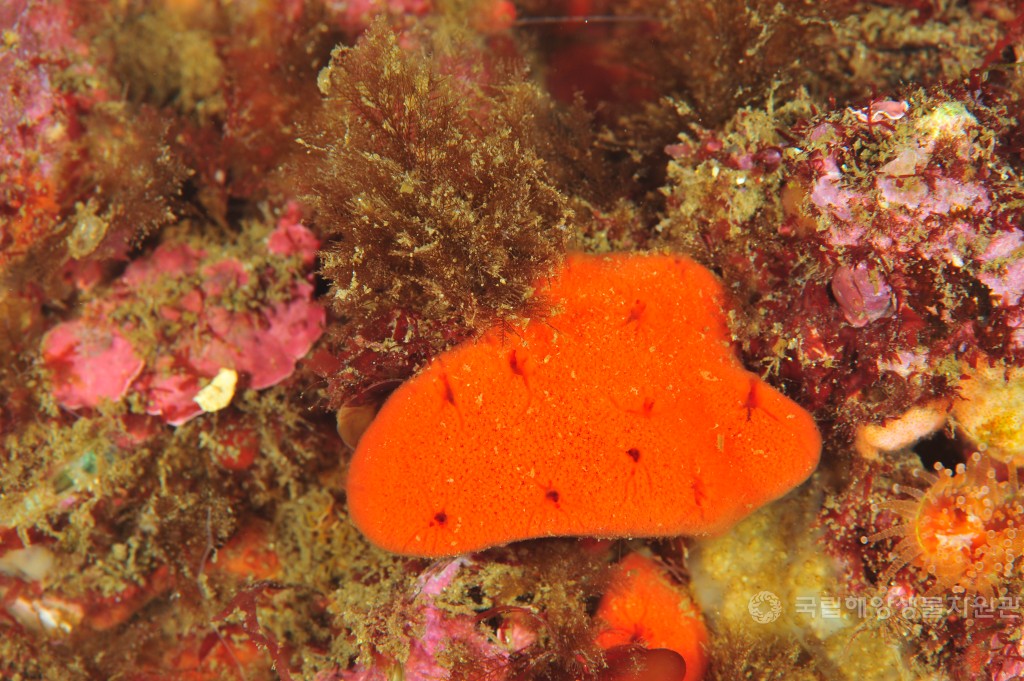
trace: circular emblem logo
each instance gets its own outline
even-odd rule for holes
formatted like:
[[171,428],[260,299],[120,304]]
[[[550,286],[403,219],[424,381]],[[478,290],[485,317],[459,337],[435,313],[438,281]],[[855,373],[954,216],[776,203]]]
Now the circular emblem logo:
[[769,591],[761,591],[750,598],[748,605],[748,610],[752,618],[758,623],[765,624],[773,622],[779,618],[782,612],[782,605],[780,600],[777,595]]

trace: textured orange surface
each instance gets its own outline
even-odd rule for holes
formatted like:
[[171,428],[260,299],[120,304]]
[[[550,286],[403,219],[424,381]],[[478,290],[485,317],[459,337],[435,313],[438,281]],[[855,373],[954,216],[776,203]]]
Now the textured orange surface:
[[556,313],[513,334],[492,333],[444,353],[392,394],[359,443],[349,469],[348,500],[351,519],[372,542],[394,552],[425,556],[453,555],[526,538],[563,535],[587,535],[603,537],[693,535],[719,532],[806,479],[818,462],[821,438],[809,414],[742,367],[731,348],[722,307],[723,289],[712,273],[687,258],[657,255],[570,256],[563,270],[541,289]]
[[638,553],[631,553],[616,566],[616,575],[609,590],[602,599],[595,616],[606,624],[598,637],[598,642],[604,649],[633,644],[640,644],[649,649],[665,648],[679,653],[686,662],[685,681],[698,681],[704,677],[708,664],[707,646],[708,634],[701,613],[687,596],[672,584],[662,568],[653,560]]

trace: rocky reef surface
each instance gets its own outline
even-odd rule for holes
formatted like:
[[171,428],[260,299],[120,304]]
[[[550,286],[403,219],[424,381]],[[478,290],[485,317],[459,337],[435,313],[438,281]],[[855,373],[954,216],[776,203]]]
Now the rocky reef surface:
[[[566,0],[152,0],[8,0],[0,14],[0,679],[610,680],[617,679],[1012,679],[1024,677],[1024,128],[1024,12],[1011,0],[744,1]],[[344,485],[353,447],[390,391],[445,350],[496,329],[508,334],[554,313],[537,289],[574,252],[651,251],[684,254],[714,271],[728,297],[728,332],[745,366],[812,414],[824,439],[820,467],[805,484],[718,536],[660,539],[549,538],[438,560],[398,556],[371,545],[348,520]]]

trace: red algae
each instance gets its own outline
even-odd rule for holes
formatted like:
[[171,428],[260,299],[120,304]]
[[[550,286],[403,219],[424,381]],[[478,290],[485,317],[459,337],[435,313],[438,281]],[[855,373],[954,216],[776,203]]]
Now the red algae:
[[[1019,229],[1016,224],[1021,188],[1012,162],[1013,144],[1007,137],[1015,120],[1001,91],[983,94],[952,85],[911,90],[901,99],[871,99],[863,105],[814,115],[798,100],[766,138],[758,137],[760,127],[773,124],[762,112],[740,111],[725,133],[726,148],[714,133],[700,145],[680,145],[671,166],[678,183],[670,201],[676,208],[661,226],[671,243],[686,244],[736,283],[737,293],[759,302],[734,325],[748,358],[803,391],[796,396],[838,429],[837,435],[849,439],[856,423],[876,423],[899,416],[910,408],[952,395],[961,374],[960,363],[974,364],[985,354],[1014,366],[1024,361],[1020,322]],[[709,197],[711,208],[697,209],[703,196]]]

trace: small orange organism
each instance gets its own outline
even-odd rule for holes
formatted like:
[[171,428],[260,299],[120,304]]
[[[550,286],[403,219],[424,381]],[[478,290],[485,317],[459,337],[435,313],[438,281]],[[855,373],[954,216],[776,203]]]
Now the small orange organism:
[[601,600],[595,616],[606,624],[596,639],[603,649],[610,650],[620,646],[640,645],[649,649],[667,649],[678,653],[685,661],[685,681],[698,681],[703,678],[709,663],[707,651],[708,634],[701,612],[685,592],[672,583],[665,569],[654,560],[639,553],[630,553],[617,566],[611,587]]
[[541,294],[558,313],[509,335],[496,331],[444,353],[392,394],[359,442],[348,473],[347,506],[353,522],[374,544],[395,552],[425,556],[455,555],[526,538],[566,535],[608,537],[693,535],[719,532],[803,482],[817,466],[822,440],[809,413],[746,370],[735,355],[726,323],[722,285],[711,272],[687,258],[657,255],[570,256],[564,268],[541,286]]
[[1011,579],[1024,577],[1024,501],[1021,497],[1019,475],[1015,466],[998,464],[988,457],[975,452],[968,465],[959,464],[954,472],[937,464],[938,475],[924,474],[931,486],[924,490],[897,485],[896,491],[909,493],[914,499],[889,502],[883,506],[895,512],[905,521],[896,526],[862,539],[864,543],[902,534],[893,551],[895,559],[883,577],[887,583],[900,568],[908,564],[924,569],[937,580],[930,592],[952,591],[958,593],[969,592],[991,597]]

